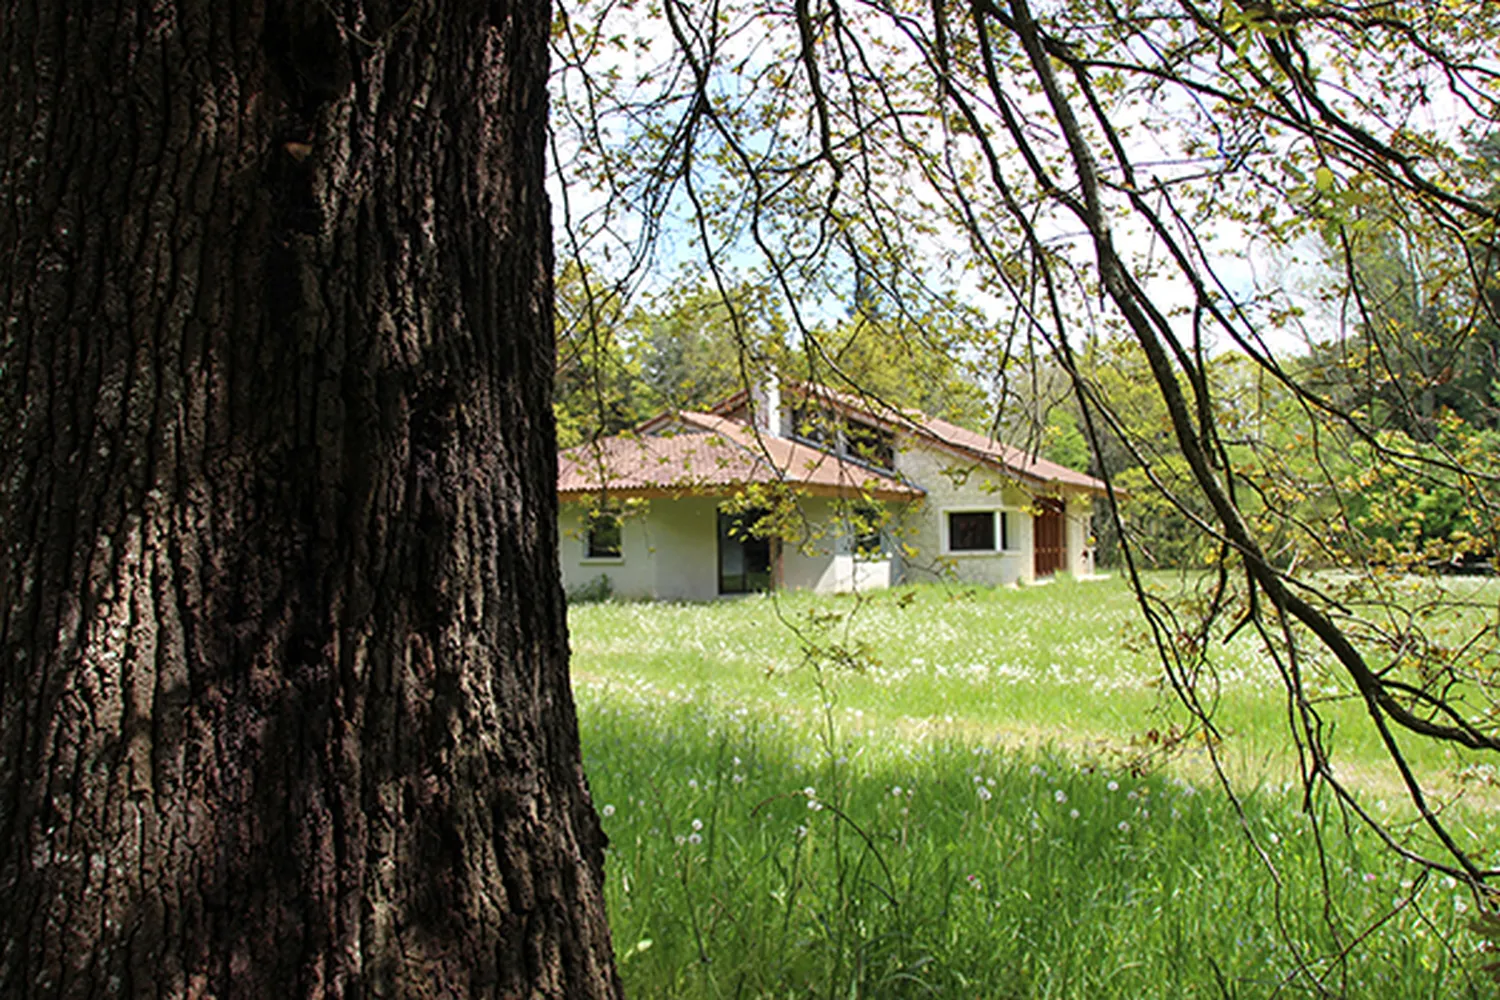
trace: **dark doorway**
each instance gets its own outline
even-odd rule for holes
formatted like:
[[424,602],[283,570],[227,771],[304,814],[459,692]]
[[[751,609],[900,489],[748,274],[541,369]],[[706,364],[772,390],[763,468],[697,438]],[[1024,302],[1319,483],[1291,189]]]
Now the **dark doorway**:
[[1033,542],[1034,546],[1034,575],[1039,578],[1053,575],[1066,565],[1066,545],[1064,525],[1064,505],[1062,500],[1054,498],[1039,498],[1034,502],[1037,512],[1034,518]]
[[738,594],[768,591],[772,585],[772,539],[753,535],[752,530],[765,512],[757,510],[734,514],[721,511],[718,515],[718,544],[719,594]]

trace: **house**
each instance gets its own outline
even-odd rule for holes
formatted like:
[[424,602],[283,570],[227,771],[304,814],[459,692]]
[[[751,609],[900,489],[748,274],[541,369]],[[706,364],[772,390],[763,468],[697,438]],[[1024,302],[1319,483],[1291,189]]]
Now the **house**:
[[790,385],[742,391],[703,413],[666,413],[625,434],[572,448],[559,455],[560,559],[565,585],[572,592],[605,578],[610,592],[621,596],[696,600],[777,588],[844,591],[938,578],[992,585],[1032,582],[1064,570],[1080,577],[1093,572],[1089,523],[1094,499],[1105,491],[1102,482],[943,420],[812,385]]

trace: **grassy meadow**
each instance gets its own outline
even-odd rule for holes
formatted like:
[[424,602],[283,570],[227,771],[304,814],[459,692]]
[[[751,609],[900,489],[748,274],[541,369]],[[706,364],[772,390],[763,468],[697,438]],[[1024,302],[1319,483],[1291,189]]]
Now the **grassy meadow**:
[[[570,608],[574,678],[588,774],[611,844],[607,857],[608,899],[621,971],[631,997],[1393,997],[1495,996],[1466,923],[1473,901],[1451,880],[1423,875],[1315,800],[1323,825],[1304,814],[1273,669],[1247,640],[1224,648],[1217,671],[1219,755],[1239,795],[1232,801],[1215,779],[1206,744],[1188,739],[1164,757],[1160,737],[1186,722],[1162,687],[1160,666],[1141,641],[1132,597],[1123,583],[1059,581],[1044,587],[992,591],[930,586],[856,597],[759,597],[707,605],[600,603]],[[1331,676],[1324,679],[1340,774],[1348,775],[1372,809],[1399,818],[1400,788]],[[1496,844],[1490,808],[1470,781],[1474,762],[1432,750],[1415,757],[1475,844]]]

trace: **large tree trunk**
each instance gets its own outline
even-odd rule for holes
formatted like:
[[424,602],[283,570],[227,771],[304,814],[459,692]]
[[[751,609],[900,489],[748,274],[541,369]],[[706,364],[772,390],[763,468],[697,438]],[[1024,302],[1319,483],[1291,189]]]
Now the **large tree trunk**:
[[581,774],[555,545],[549,208],[543,190],[548,6],[545,0],[128,0],[90,5],[0,0],[0,544],[0,997],[617,996],[601,892],[602,839]]

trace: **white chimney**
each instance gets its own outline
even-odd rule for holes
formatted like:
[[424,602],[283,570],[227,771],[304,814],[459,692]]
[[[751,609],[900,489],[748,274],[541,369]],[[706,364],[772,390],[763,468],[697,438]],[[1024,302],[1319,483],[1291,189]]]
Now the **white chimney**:
[[779,379],[775,373],[767,373],[751,390],[750,395],[751,415],[754,426],[762,433],[774,437],[783,437],[782,428],[781,399]]

